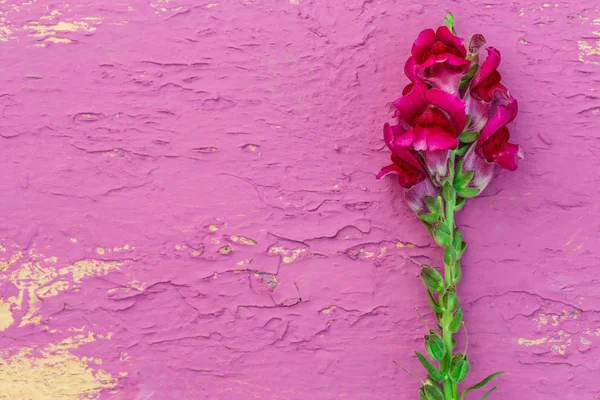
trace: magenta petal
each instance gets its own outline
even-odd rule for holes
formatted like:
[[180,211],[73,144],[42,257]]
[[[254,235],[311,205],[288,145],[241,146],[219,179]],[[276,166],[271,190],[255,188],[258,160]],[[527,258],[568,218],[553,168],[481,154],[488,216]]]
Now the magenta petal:
[[452,55],[444,54],[445,55],[432,56],[424,63],[417,68],[417,76],[421,79],[430,83],[434,87],[452,93],[457,93],[459,84],[462,74],[467,72],[470,64],[470,60],[464,60]]
[[392,145],[396,148],[404,148],[409,147],[413,144],[415,136],[413,130],[409,130],[409,131],[395,137],[393,142]]
[[463,58],[466,57],[467,52],[465,47],[464,47],[462,38],[456,36],[451,33],[449,29],[445,26],[440,26],[436,32],[437,37],[444,43],[458,50]]
[[396,147],[394,144],[394,138],[401,135],[405,133],[405,129],[398,125],[391,126],[388,122],[384,126],[384,140],[388,148],[389,148],[393,153]]
[[490,118],[485,126],[482,130],[478,142],[483,144],[485,142],[498,130],[510,122],[516,117],[518,110],[518,102],[511,96],[504,104],[495,106],[496,110]]
[[488,103],[474,97],[467,93],[465,96],[466,113],[471,116],[471,120],[469,125],[467,128],[468,131],[480,132],[484,127],[488,121],[491,110],[491,103]]
[[467,152],[464,158],[462,169],[465,171],[471,171],[474,173],[472,181],[467,185],[470,187],[476,188],[482,191],[490,182],[493,177],[494,171],[494,164],[490,164],[483,158],[477,154],[475,150],[476,146],[474,144]]
[[431,29],[426,29],[421,32],[418,36],[413,45],[411,51],[412,56],[416,59],[417,63],[424,61],[423,57],[428,48],[434,44],[436,40],[435,32]]
[[499,166],[508,170],[513,171],[517,169],[517,161],[519,153],[523,154],[519,145],[504,142],[501,147],[497,149],[497,153],[495,155],[494,160]]
[[405,191],[405,196],[406,200],[409,206],[414,212],[419,213],[427,212],[428,210],[426,206],[424,201],[425,197],[437,197],[438,193],[435,187],[429,178],[426,178],[411,188]]
[[418,65],[415,60],[413,56],[409,57],[405,64],[404,70],[405,74],[409,79],[412,82],[416,82],[418,79],[416,72]]
[[393,174],[401,174],[402,170],[395,164],[391,164],[382,168],[378,174],[376,175],[376,179],[379,180],[388,175]]
[[438,151],[427,151],[423,152],[423,156],[428,170],[430,174],[441,178],[446,176],[448,172],[448,166],[449,150],[440,150]]
[[393,103],[399,111],[402,119],[410,125],[412,126],[414,122],[414,119],[424,112],[428,106],[423,88],[416,84],[408,94],[399,98],[395,101]]
[[497,69],[501,61],[501,57],[499,51],[492,47],[487,47],[488,55],[486,59],[482,64],[471,82],[471,87],[473,88],[477,86],[487,77],[495,70]]
[[464,129],[466,122],[465,102],[457,96],[436,88],[428,90],[425,97],[431,104],[442,110],[451,116],[458,132],[461,133]]
[[456,149],[460,141],[450,133],[442,129],[438,126],[417,126],[411,131],[414,135],[413,144],[414,149],[418,151],[424,151],[428,150],[433,151],[451,149]]

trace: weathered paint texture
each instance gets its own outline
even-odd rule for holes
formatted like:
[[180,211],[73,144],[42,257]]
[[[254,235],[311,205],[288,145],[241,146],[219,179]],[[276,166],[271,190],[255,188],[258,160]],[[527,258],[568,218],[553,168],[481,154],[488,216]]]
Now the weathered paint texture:
[[481,33],[503,53],[502,78],[520,104],[520,114],[510,130],[514,141],[522,145],[527,155],[516,173],[499,172],[495,181],[457,217],[469,244],[460,294],[465,309],[472,365],[471,383],[496,370],[504,370],[495,399],[562,400],[600,397],[600,8],[594,0],[552,2],[367,0],[85,1],[1,0],[0,17],[0,399],[70,400],[75,399],[311,399],[415,399],[418,384],[390,362],[396,359],[416,374],[423,375],[413,350],[421,348],[424,329],[412,308],[419,307],[431,323],[415,260],[439,265],[441,254],[402,199],[402,189],[391,179],[376,183],[374,174],[388,161],[380,130],[389,117],[388,106],[406,83],[402,70],[412,42],[421,29],[438,24],[449,9],[455,13],[459,34]]

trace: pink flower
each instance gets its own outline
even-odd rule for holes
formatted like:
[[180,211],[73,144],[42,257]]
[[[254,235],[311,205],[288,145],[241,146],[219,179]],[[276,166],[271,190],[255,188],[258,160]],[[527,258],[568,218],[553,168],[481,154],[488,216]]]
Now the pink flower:
[[468,151],[465,155],[462,169],[465,171],[473,171],[474,175],[472,180],[468,186],[483,190],[489,183],[493,176],[495,164],[512,171],[517,170],[517,160],[523,158],[523,153],[520,146],[508,142],[510,135],[506,124],[514,120],[518,111],[518,106],[517,101],[511,97],[507,100],[495,100],[496,102],[492,108],[492,116],[483,129],[480,136],[477,141]]
[[461,98],[438,89],[432,89],[425,91],[420,85],[415,85],[408,94],[397,99],[393,104],[397,109],[403,126],[399,126],[394,139],[394,145],[401,147],[411,147],[418,151],[434,151],[452,149],[456,149],[459,143],[458,137],[463,131],[466,121],[465,105]]
[[467,113],[471,115],[471,122],[469,126],[469,130],[478,132],[485,126],[490,114],[494,98],[500,98],[509,99],[510,95],[508,91],[500,82],[501,76],[497,69],[500,63],[501,59],[499,51],[492,47],[487,47],[488,56],[472,79],[468,92],[465,97],[467,109]]
[[517,169],[517,159],[524,157],[520,146],[507,142],[510,136],[509,131],[506,125],[514,120],[518,111],[518,103],[514,98],[510,97],[507,99],[496,100],[497,104],[494,104],[495,111],[492,109],[493,114],[481,132],[476,144],[476,152],[488,162],[497,164],[503,168],[513,171]]
[[442,89],[450,93],[457,93],[461,76],[467,72],[471,62],[466,59],[467,51],[463,44],[462,39],[452,34],[446,26],[441,26],[435,32],[431,29],[427,29],[421,32],[412,47],[411,56],[407,61],[405,67],[405,74],[416,86],[421,80],[429,83],[436,88]]
[[388,147],[392,152],[391,159],[393,164],[383,167],[376,177],[377,179],[381,179],[385,176],[392,174],[398,175],[398,179],[400,186],[406,189],[405,194],[406,199],[411,209],[418,213],[427,212],[427,208],[424,201],[425,196],[437,197],[437,191],[427,174],[423,166],[414,151],[407,148],[401,147],[394,145],[394,138],[399,133],[402,128],[385,124],[384,129],[384,139]]

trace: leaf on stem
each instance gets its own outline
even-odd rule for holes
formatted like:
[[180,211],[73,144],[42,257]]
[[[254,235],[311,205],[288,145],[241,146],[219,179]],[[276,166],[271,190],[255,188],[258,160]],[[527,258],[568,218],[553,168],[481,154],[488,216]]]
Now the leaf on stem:
[[502,372],[497,372],[488,376],[478,383],[465,389],[464,390],[461,395],[460,400],[464,400],[466,394],[471,391],[482,387],[490,381],[495,377],[504,373],[504,372],[500,371]]
[[466,354],[461,353],[457,353],[452,357],[449,374],[452,381],[458,383],[462,382],[466,377],[470,369],[470,365],[467,359]]
[[467,198],[471,198],[476,196],[480,193],[480,189],[463,187],[461,188],[457,188],[456,192],[460,197]]
[[443,379],[443,375],[419,352],[415,352],[419,360],[427,372],[433,379],[437,380],[441,380]]
[[457,311],[449,325],[448,328],[452,333],[456,333],[459,329],[462,321],[463,311],[461,306]]
[[459,135],[459,138],[460,142],[465,143],[471,143],[475,142],[480,135],[480,132],[468,131],[469,132],[464,132]]
[[442,308],[434,298],[432,292],[429,290],[427,290],[427,292],[430,308],[436,313],[440,313],[444,310]]
[[423,264],[420,274],[421,278],[427,289],[433,292],[440,292],[444,289],[444,284],[442,276],[434,269],[430,265]]
[[481,400],[485,400],[490,394],[498,388],[498,386],[494,386],[494,387],[484,394]]

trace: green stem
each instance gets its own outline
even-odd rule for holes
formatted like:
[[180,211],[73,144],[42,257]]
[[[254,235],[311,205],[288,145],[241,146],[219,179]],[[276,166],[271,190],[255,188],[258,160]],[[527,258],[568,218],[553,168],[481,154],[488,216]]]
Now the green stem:
[[[453,317],[453,312],[444,310],[442,318],[442,328],[443,339],[446,350],[446,355],[444,359],[444,365],[443,370],[445,371],[444,378],[444,400],[457,400],[457,385],[450,379],[449,374],[453,350],[452,341],[452,332],[448,329]],[[454,232],[454,214],[456,203],[456,194],[450,198],[445,200],[445,215],[444,221],[450,233],[450,242],[447,246],[453,246]],[[454,265],[445,263],[444,267],[445,271],[445,285],[447,289],[454,285],[452,271]],[[454,168],[455,154],[452,150],[450,154],[449,171],[451,183],[454,177]]]

